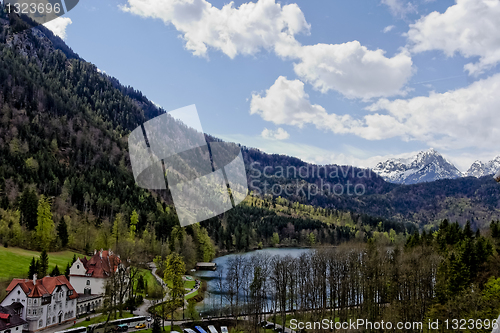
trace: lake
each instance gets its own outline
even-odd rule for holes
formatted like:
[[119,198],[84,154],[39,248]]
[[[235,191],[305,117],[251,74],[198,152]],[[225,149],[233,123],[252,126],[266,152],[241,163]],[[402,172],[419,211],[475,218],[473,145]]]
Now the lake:
[[[225,279],[227,271],[227,263],[230,258],[240,255],[244,257],[250,257],[256,254],[263,254],[273,256],[279,255],[280,256],[285,256],[289,255],[295,258],[298,257],[304,253],[308,253],[315,250],[307,248],[269,248],[265,249],[241,253],[231,254],[216,258],[212,261],[217,264],[218,269],[223,268],[223,274],[222,278]],[[220,305],[220,294],[217,287],[218,277],[218,271],[196,271],[193,275],[207,282],[207,291],[205,294],[205,298],[203,302],[198,304],[196,308],[201,312],[206,312]],[[227,301],[223,296],[223,305],[227,305]]]

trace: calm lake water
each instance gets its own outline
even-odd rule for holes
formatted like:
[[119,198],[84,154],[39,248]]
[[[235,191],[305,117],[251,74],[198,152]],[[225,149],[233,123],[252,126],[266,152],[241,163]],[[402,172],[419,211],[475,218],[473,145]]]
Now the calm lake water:
[[[220,306],[221,298],[217,285],[218,281],[218,271],[196,271],[193,275],[207,282],[207,291],[205,294],[205,298],[203,302],[198,304],[197,307],[198,311],[205,312]],[[301,254],[313,251],[312,249],[302,248],[269,248],[245,253],[231,254],[214,259],[213,262],[217,263],[218,270],[223,266],[223,279],[226,279],[227,263],[229,259],[238,255],[241,255],[245,257],[250,257],[255,254],[265,254],[273,256],[277,255],[281,256],[285,256],[289,255],[293,257],[299,257]],[[227,300],[223,296],[223,305],[227,305]]]

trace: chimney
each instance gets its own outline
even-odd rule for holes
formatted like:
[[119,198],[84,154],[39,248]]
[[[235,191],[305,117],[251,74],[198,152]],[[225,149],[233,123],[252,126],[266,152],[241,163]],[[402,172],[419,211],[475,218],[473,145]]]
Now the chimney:
[[101,249],[100,252],[100,257],[102,260],[102,255],[103,249]]
[[37,280],[37,276],[36,272],[33,276],[33,284],[36,285]]

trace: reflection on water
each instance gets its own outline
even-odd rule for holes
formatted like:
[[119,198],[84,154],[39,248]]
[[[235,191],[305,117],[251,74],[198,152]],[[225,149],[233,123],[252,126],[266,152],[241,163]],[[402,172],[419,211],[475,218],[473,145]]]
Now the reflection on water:
[[221,307],[221,302],[223,307],[229,305],[227,298],[225,297],[227,293],[223,291],[221,296],[220,288],[218,287],[219,281],[219,275],[222,280],[223,287],[227,284],[226,278],[227,273],[228,261],[237,256],[242,256],[245,258],[249,258],[257,254],[261,255],[274,256],[278,255],[281,256],[290,256],[296,258],[304,253],[308,253],[314,250],[309,249],[292,248],[269,248],[245,253],[231,254],[217,258],[213,260],[217,265],[217,271],[198,271],[192,274],[207,282],[207,291],[203,302],[197,304],[197,310],[203,313],[212,312],[213,310]]

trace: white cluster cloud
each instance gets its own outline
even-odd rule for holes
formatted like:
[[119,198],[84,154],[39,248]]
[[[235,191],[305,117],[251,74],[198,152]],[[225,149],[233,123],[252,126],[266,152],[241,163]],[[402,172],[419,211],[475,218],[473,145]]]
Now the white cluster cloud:
[[43,24],[46,28],[50,30],[57,36],[64,40],[66,39],[66,29],[68,25],[72,24],[72,20],[70,18],[66,17],[59,17],[55,19],[44,24]]
[[266,139],[279,140],[284,140],[289,138],[290,137],[289,133],[284,130],[284,129],[280,127],[276,131],[270,130],[266,128],[262,131],[261,136]]
[[297,75],[306,82],[311,84],[316,89],[324,93],[330,90],[338,91],[348,98],[356,98],[369,99],[375,97],[401,95],[405,93],[401,89],[413,73],[411,57],[404,52],[398,54],[391,58],[387,58],[384,51],[379,49],[374,51],[368,49],[357,41],[353,41],[342,44],[319,44],[308,46],[303,46],[298,53],[301,62],[295,64],[294,69]]
[[[500,74],[496,74],[488,78],[476,81],[467,87],[443,93],[432,93],[428,96],[415,97],[407,100],[400,99],[392,101],[382,99],[371,105],[368,109],[375,112],[387,111],[389,119],[396,125],[400,127],[400,136],[422,141],[433,147],[447,149],[457,149],[470,147],[489,148],[500,140],[500,128],[498,128],[498,110],[500,103]],[[373,127],[373,124],[367,123],[367,127]],[[378,118],[383,115],[372,115]]]
[[251,102],[250,113],[260,115],[264,120],[272,122],[278,125],[289,125],[302,127],[306,124],[314,124],[317,128],[329,129],[337,133],[347,133],[346,127],[353,119],[348,115],[342,116],[338,116],[334,114],[328,114],[322,106],[311,104],[308,94],[304,91],[304,83],[299,80],[289,80],[281,75],[276,81],[266,92],[265,97],[258,94],[253,94]]
[[381,3],[388,6],[391,12],[394,16],[404,17],[408,14],[413,12],[417,13],[417,9],[416,7],[412,2],[401,0],[381,0]]
[[357,41],[341,44],[319,44],[308,46],[301,45],[294,37],[300,33],[309,33],[310,27],[299,7],[295,4],[281,5],[273,0],[259,0],[254,3],[248,2],[235,9],[232,2],[218,9],[205,0],[128,0],[128,5],[120,6],[122,10],[144,17],[161,19],[166,24],[171,24],[182,33],[182,37],[186,42],[186,48],[199,56],[206,56],[209,47],[219,50],[231,58],[239,54],[253,55],[264,49],[273,51],[280,57],[298,61],[294,67],[297,74],[304,81],[310,83],[317,89],[325,93],[330,90],[335,90],[349,98],[360,98],[385,97],[404,94],[402,89],[412,74],[412,62],[410,56],[405,53],[401,53],[391,58],[386,57],[383,50],[369,50]]
[[417,53],[432,50],[440,50],[450,57],[458,52],[465,57],[479,57],[479,62],[466,64],[465,69],[471,74],[478,74],[500,62],[500,0],[456,0],[456,4],[450,7],[443,13],[433,12],[410,25],[410,29],[407,34],[410,45],[411,51]]
[[234,9],[232,1],[219,9],[204,0],[128,0],[128,5],[121,6],[122,10],[147,18],[155,18],[160,19],[166,24],[171,24],[181,33],[186,43],[186,48],[199,56],[206,56],[209,47],[220,50],[232,59],[239,54],[252,55],[263,49],[273,49],[277,43],[284,43],[295,40],[294,36],[299,33],[308,33],[310,26],[306,21],[302,12],[296,4],[291,4],[282,6],[273,0],[260,0],[255,3],[245,3]]
[[432,93],[428,96],[415,97],[407,100],[399,99],[393,101],[383,98],[366,108],[372,113],[356,120],[349,115],[339,115],[327,112],[322,106],[312,104],[304,90],[304,83],[299,80],[288,80],[284,77],[279,77],[263,96],[254,93],[251,102],[251,114],[258,114],[265,120],[279,125],[283,124],[300,127],[310,123],[320,130],[328,130],[338,134],[352,134],[368,140],[378,140],[399,137],[405,140],[419,140],[439,149],[457,149],[471,147],[489,148],[494,142],[500,142],[500,129],[497,125],[498,109],[500,102],[500,74],[478,81],[467,87],[443,93]]

